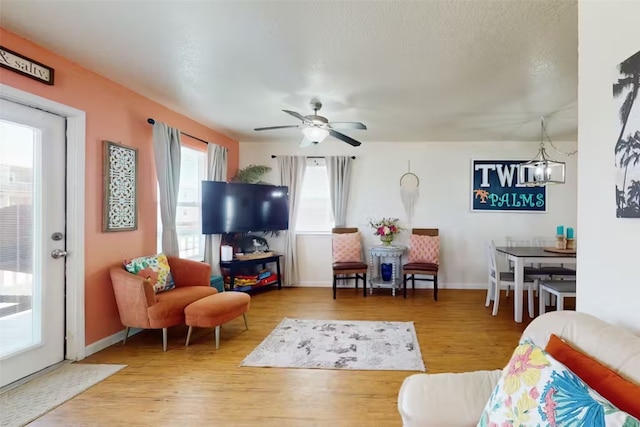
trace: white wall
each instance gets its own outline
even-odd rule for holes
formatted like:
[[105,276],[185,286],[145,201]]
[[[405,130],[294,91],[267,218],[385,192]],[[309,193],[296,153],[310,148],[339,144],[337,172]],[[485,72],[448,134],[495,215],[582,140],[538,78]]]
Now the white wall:
[[[273,172],[266,180],[275,184],[280,183],[276,161],[270,155],[355,155],[347,225],[360,227],[368,245],[379,244],[367,220],[385,217],[398,217],[405,228],[439,228],[441,237],[441,272],[439,276],[439,288],[486,288],[486,256],[482,249],[485,239],[494,239],[497,244],[504,244],[505,236],[554,236],[556,225],[576,226],[576,157],[556,156],[567,160],[567,184],[548,187],[548,213],[473,213],[470,209],[471,187],[471,159],[528,160],[537,153],[538,142],[483,142],[363,143],[358,149],[330,138],[320,145],[303,150],[299,149],[295,140],[282,143],[240,143],[240,168],[253,163],[273,166]],[[300,285],[319,286],[331,286],[331,248],[330,235],[298,236],[298,254],[300,262]],[[415,211],[413,224],[407,224],[400,197],[399,179],[407,171],[409,159],[412,170],[420,179],[420,197]],[[554,142],[560,150],[571,151],[575,149],[575,143]],[[407,244],[409,232],[405,231],[394,242]],[[279,244],[274,241],[273,247],[278,250]],[[580,230],[576,229],[578,242]],[[552,121],[549,127],[552,135]]]
[[[578,253],[578,280],[577,309],[597,316],[605,320],[640,331],[640,283],[638,279],[640,219],[616,219],[616,210],[614,184],[615,172],[614,148],[619,130],[618,120],[612,96],[612,85],[617,75],[616,65],[640,49],[638,18],[640,14],[640,1],[579,1],[579,159],[578,228],[581,234],[580,247]],[[635,115],[640,110],[634,107]]]

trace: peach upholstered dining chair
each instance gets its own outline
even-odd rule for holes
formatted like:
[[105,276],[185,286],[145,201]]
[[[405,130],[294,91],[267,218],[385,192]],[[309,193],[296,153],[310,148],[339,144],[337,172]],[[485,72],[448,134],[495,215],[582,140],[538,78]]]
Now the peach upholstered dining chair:
[[366,278],[368,266],[363,260],[363,254],[360,234],[357,228],[332,228],[332,251],[333,289],[333,299],[336,299],[337,283],[338,280],[344,280],[355,279],[355,287],[357,290],[359,278],[363,281],[363,294],[366,298]]
[[[408,263],[403,266],[403,274],[404,296],[406,299],[407,289],[407,280],[411,279],[412,285],[412,289],[415,289],[415,280],[433,282],[434,300],[437,301],[439,260],[440,243],[439,229],[431,229],[413,228],[411,232]],[[427,277],[416,278],[416,275]]]
[[152,282],[143,276],[130,273],[121,265],[110,268],[110,274],[121,322],[125,328],[124,345],[131,327],[147,329],[163,329],[163,350],[167,351],[167,328],[175,325],[184,324],[185,320],[184,310],[187,305],[202,298],[217,293],[217,289],[210,287],[211,266],[205,263],[173,257],[168,257],[168,261],[175,288],[166,291],[155,293]]

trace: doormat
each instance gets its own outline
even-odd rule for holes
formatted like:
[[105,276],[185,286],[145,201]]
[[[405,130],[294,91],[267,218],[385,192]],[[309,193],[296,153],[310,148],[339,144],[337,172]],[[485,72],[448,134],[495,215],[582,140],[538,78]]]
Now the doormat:
[[329,369],[425,371],[413,322],[360,321],[312,320],[285,318],[243,361],[241,366],[264,367]]
[[23,426],[41,416],[119,371],[128,365],[69,363],[17,387],[6,391],[0,394],[0,426],[5,427]]

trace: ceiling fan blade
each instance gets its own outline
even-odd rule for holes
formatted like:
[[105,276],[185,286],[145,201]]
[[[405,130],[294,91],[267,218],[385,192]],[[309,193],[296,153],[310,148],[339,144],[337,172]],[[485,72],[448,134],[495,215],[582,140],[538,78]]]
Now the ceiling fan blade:
[[331,128],[338,129],[357,129],[366,130],[367,128],[363,123],[357,122],[330,122],[329,125]]
[[300,143],[299,146],[301,148],[305,148],[314,145],[313,141],[305,137],[304,137]]
[[300,126],[298,125],[282,125],[284,126],[279,126],[265,127],[255,128],[254,131],[270,130],[275,129],[293,128],[297,128]]
[[346,135],[336,131],[332,129],[329,130],[330,135],[349,144],[353,146],[360,146],[361,144],[362,143]]
[[284,112],[293,116],[297,118],[305,123],[309,122],[308,121],[305,117],[298,113],[293,111],[287,110],[281,110]]

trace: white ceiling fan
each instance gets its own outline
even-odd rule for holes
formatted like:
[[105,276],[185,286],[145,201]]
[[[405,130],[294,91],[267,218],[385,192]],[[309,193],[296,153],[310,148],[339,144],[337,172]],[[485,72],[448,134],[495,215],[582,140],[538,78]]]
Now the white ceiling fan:
[[322,103],[317,99],[313,98],[310,102],[311,109],[314,110],[314,114],[305,116],[293,111],[287,110],[281,110],[301,120],[303,124],[295,125],[288,125],[256,128],[253,130],[258,131],[289,128],[301,128],[304,137],[300,144],[300,147],[305,147],[322,142],[326,137],[330,135],[353,146],[360,146],[360,142],[340,132],[335,129],[358,129],[367,130],[366,126],[359,122],[329,122],[327,118],[317,114],[322,107]]

